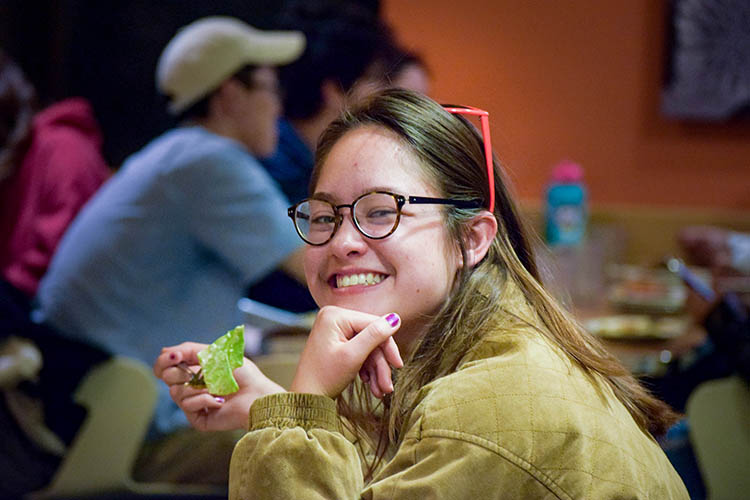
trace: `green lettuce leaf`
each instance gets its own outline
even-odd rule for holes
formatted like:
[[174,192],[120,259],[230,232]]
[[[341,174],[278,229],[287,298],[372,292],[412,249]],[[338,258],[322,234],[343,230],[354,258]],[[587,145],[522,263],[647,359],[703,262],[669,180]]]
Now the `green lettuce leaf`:
[[240,325],[229,331],[215,341],[207,348],[199,352],[198,356],[204,381],[209,393],[221,396],[230,394],[238,391],[239,387],[232,372],[243,364],[244,352],[244,325]]

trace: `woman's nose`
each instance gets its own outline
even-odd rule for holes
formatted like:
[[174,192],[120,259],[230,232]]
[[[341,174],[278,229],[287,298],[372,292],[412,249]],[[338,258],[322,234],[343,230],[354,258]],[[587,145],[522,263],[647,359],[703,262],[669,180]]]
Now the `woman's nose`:
[[356,227],[350,214],[344,214],[341,224],[329,243],[334,253],[338,256],[343,257],[358,253],[363,253],[367,248],[367,239]]

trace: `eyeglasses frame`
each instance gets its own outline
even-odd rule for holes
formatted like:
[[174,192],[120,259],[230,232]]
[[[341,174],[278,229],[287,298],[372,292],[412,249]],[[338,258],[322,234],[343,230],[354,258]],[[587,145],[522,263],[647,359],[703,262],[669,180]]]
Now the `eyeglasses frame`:
[[[395,194],[387,191],[372,191],[358,196],[352,203],[336,205],[327,200],[313,197],[304,199],[288,208],[287,215],[291,218],[297,233],[304,242],[313,246],[322,246],[331,241],[341,225],[345,216],[338,211],[342,208],[349,208],[352,221],[358,232],[369,239],[378,240],[383,239],[393,234],[399,225],[403,206],[407,203],[412,204],[430,204],[451,205],[461,208],[480,208],[480,200],[455,200],[444,198],[438,198]],[[361,199],[373,194],[381,194],[388,195],[394,198],[397,208],[397,215],[393,226],[387,234],[380,236],[369,236],[362,228],[354,215],[355,206]],[[334,208],[334,227],[329,237],[324,242],[318,243],[310,242],[302,233],[297,223],[295,214],[298,206],[311,200],[320,201],[328,203]]]
[[463,114],[467,115],[478,116],[480,120],[481,130],[484,146],[484,151],[486,163],[489,188],[490,195],[488,205],[488,211],[494,212],[495,197],[494,174],[494,169],[492,151],[491,138],[489,122],[489,112],[475,107],[467,106],[458,106],[442,105],[447,112],[454,114]]

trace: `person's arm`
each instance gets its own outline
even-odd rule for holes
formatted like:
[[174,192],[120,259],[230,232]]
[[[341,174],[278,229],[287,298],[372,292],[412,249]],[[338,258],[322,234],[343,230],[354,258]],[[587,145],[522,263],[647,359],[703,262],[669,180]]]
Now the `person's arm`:
[[304,248],[302,247],[292,253],[281,263],[280,268],[284,272],[304,285],[307,286],[303,263]]
[[705,328],[709,336],[717,348],[728,356],[734,370],[750,383],[750,308],[743,304],[735,294],[728,294],[721,297],[708,314],[703,322]]
[[[390,366],[402,367],[403,363],[392,336],[399,327],[396,314],[383,318],[366,313],[328,306],[319,312],[305,346],[291,386],[292,391],[318,394],[334,398],[353,381],[367,360],[371,371],[366,380],[377,397],[393,390]],[[258,397],[285,391],[282,387],[269,379],[251,361],[244,359],[243,365],[233,371],[239,387],[238,391],[225,397],[214,397],[205,389],[198,389],[185,384],[199,369],[198,352],[206,348],[205,344],[186,342],[179,345],[163,348],[154,365],[154,374],[169,386],[170,396],[186,415],[192,426],[199,430],[217,431],[245,428],[250,407]]]
[[[335,307],[322,308],[303,351],[290,392],[257,398],[250,408],[248,432],[235,447],[230,468],[230,499],[257,498],[368,499],[431,498],[456,500],[482,498],[504,483],[523,485],[523,492],[543,496],[549,489],[531,477],[492,442],[451,430],[422,429],[421,418],[412,419],[395,456],[376,476],[371,484],[365,485],[361,459],[356,446],[344,435],[334,399],[355,377],[368,355],[380,347],[392,365],[401,366],[400,359],[388,344],[398,324],[397,317],[389,315],[383,318]],[[390,381],[390,370],[373,378]]]
[[303,245],[287,215],[288,202],[264,169],[244,152],[230,148],[217,149],[201,156],[189,166],[181,170],[174,181],[175,195],[185,197],[184,205],[189,212],[184,215],[189,224],[189,231],[198,242],[223,260],[229,267],[234,269],[243,282],[252,283],[291,259],[296,276],[304,281],[300,257],[295,256]]
[[478,437],[446,430],[422,428],[420,418],[412,418],[395,454],[366,486],[362,473],[362,464],[356,447],[343,435],[334,400],[320,395],[286,393],[259,398],[251,408],[249,431],[236,445],[230,467],[229,500],[252,498],[259,500],[284,498],[393,500],[423,498],[451,500],[475,500],[479,498],[547,498],[555,484],[545,484],[525,470],[512,454],[492,443]]
[[167,384],[172,398],[185,414],[191,425],[199,431],[212,431],[245,429],[247,424],[248,409],[258,397],[279,392],[285,392],[283,388],[266,377],[254,363],[245,358],[241,367],[234,370],[233,374],[241,389],[235,393],[222,397],[213,396],[205,389],[195,388],[185,384],[191,379],[190,371],[195,374],[199,368],[197,353],[206,348],[205,344],[186,342],[179,345],[163,348],[153,367],[155,376]]

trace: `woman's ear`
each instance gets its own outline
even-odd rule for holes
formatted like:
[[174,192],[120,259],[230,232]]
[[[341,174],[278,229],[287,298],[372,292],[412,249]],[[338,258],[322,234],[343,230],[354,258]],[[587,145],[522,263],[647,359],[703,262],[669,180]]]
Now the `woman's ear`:
[[464,237],[465,239],[464,244],[466,259],[465,265],[472,268],[478,264],[485,256],[488,251],[490,246],[496,235],[498,228],[497,221],[492,213],[485,210],[475,217],[469,222],[467,230]]

